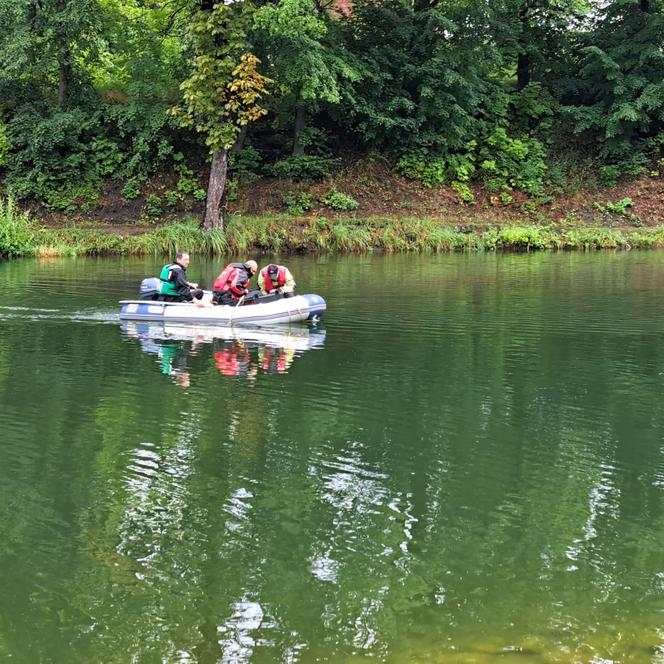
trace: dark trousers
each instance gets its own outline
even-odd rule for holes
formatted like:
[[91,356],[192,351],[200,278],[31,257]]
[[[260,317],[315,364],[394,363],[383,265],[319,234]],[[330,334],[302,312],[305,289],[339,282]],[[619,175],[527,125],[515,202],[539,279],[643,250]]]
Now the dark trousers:
[[158,296],[159,301],[170,302],[190,302],[194,299],[198,300],[202,298],[204,294],[203,289],[188,289],[188,293],[175,296],[163,295]]
[[[223,305],[238,306],[239,300],[240,298],[232,294],[233,293],[230,290],[222,292],[218,291],[213,292],[213,304]],[[257,289],[251,289],[244,297],[241,304],[252,304],[261,292]]]

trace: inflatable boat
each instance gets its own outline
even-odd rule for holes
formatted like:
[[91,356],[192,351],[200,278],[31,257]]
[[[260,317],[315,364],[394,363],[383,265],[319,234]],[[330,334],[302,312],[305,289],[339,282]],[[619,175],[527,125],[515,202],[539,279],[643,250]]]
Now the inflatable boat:
[[226,305],[199,307],[191,303],[179,303],[144,300],[121,300],[119,317],[124,320],[135,320],[226,325],[250,325],[285,324],[302,321],[317,321],[326,311],[326,301],[320,296],[313,293],[275,299],[268,295],[265,302],[259,297],[253,303],[235,307]]

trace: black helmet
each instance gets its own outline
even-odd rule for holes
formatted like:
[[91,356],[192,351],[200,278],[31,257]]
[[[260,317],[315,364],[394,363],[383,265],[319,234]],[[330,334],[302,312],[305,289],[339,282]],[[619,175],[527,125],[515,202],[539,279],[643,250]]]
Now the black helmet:
[[278,266],[274,264],[270,264],[267,269],[268,275],[272,278],[276,278],[278,274]]

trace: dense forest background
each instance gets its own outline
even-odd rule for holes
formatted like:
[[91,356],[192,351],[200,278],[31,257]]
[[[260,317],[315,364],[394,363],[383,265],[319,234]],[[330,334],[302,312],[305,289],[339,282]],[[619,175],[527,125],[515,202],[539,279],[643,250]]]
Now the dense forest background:
[[[112,182],[126,201],[144,195],[150,179],[168,173],[173,186],[144,200],[148,214],[156,215],[189,199],[206,205],[206,224],[211,227],[223,222],[224,197],[231,199],[239,183],[266,176],[305,179],[323,178],[340,165],[380,157],[391,170],[429,187],[449,186],[460,201],[472,202],[478,187],[507,203],[519,191],[536,201],[561,191],[581,172],[605,185],[656,170],[664,141],[664,2],[660,0],[291,0],[221,3],[205,0],[5,0],[0,5],[0,170],[5,190],[17,200],[38,202],[42,207],[65,211],[96,203],[101,188]],[[356,202],[342,191],[330,190],[332,208],[351,210]],[[293,209],[306,209],[307,197],[299,194],[286,203]]]

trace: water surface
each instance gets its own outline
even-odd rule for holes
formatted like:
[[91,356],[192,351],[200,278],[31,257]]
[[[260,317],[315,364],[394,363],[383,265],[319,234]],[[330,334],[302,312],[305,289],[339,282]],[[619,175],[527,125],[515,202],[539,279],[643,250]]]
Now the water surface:
[[[116,300],[133,295],[141,278],[160,267],[153,259],[72,259],[0,263],[0,333],[0,661],[33,662],[664,662],[664,348],[664,256],[654,253],[443,256],[438,257],[290,258],[288,262],[303,292],[318,292],[328,300],[328,313],[320,327],[246,331],[120,323],[116,317]],[[221,265],[193,260],[190,277],[209,285]]]

